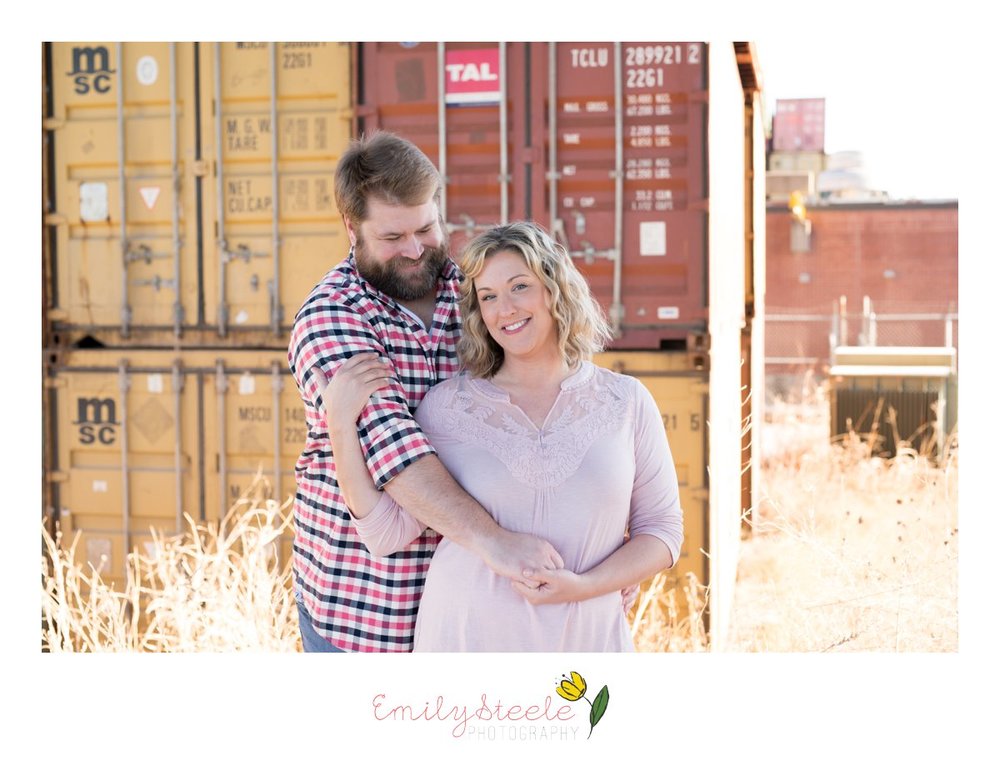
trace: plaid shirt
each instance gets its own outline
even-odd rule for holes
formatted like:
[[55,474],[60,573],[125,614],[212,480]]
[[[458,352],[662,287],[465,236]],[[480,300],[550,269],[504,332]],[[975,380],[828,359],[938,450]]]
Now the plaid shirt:
[[371,476],[379,489],[416,460],[435,451],[411,415],[430,388],[458,372],[457,345],[461,329],[458,307],[459,269],[449,260],[438,284],[435,313],[429,333],[407,312],[360,277],[352,255],[328,273],[312,291],[295,318],[289,349],[289,364],[304,402],[308,432],[305,448],[296,464],[294,564],[296,583],[317,630],[335,646],[348,651],[411,651],[418,604],[431,557],[441,537],[430,528],[403,550],[385,558],[373,557],[357,534],[338,485],[321,397],[322,379],[331,378],[341,362],[358,353],[375,352],[391,359],[396,372],[390,387],[381,390],[364,409],[358,423],[359,437]]

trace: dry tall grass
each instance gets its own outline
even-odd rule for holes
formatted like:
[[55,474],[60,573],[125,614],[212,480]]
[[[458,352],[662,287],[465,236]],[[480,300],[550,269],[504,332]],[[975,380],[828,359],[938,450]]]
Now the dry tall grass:
[[669,576],[664,573],[657,574],[648,584],[644,584],[638,600],[630,615],[632,636],[637,652],[707,652],[709,645],[709,638],[704,623],[704,614],[707,608],[707,588],[701,585],[695,574],[688,572],[682,583],[664,592]]
[[852,434],[837,443],[829,440],[829,406],[822,386],[800,404],[773,403],[769,422],[775,452],[762,463],[763,499],[757,510],[752,537],[743,543],[734,610],[727,649],[739,651],[822,652],[956,652],[958,645],[958,448],[951,445],[938,464],[902,445],[892,461],[872,454],[873,437]]
[[184,535],[171,537],[153,533],[153,553],[130,553],[124,591],[105,584],[95,568],[84,570],[75,557],[76,540],[64,549],[43,530],[46,551],[43,558],[42,581],[43,648],[51,652],[220,652],[243,651],[274,652],[300,649],[297,613],[291,591],[291,563],[279,564],[278,541],[291,522],[290,507],[262,497],[264,482],[260,480],[233,506],[221,526],[190,523]]
[[[857,435],[836,443],[829,442],[828,407],[821,388],[800,404],[772,403],[764,430],[775,453],[762,463],[764,500],[756,509],[753,534],[743,543],[731,628],[724,648],[733,651],[826,652],[837,651],[958,651],[957,447],[950,450],[938,466],[904,446],[893,461],[871,456],[870,444]],[[131,651],[146,652],[291,651],[301,649],[289,564],[279,565],[276,548],[291,519],[289,507],[264,498],[266,483],[259,481],[233,508],[222,527],[192,525],[183,537],[154,536],[154,553],[129,555],[129,575],[124,591],[108,587],[93,569],[83,571],[75,556],[75,543],[64,551],[47,536],[42,578],[43,648],[52,651]],[[645,585],[630,619],[636,649],[648,652],[705,652],[710,641],[702,622],[709,592],[691,573],[676,587],[665,592],[667,577],[661,574]]]

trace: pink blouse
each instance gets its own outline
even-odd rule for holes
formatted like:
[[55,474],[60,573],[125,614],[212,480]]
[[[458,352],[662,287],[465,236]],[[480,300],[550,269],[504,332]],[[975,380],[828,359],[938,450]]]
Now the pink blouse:
[[[494,383],[463,374],[436,385],[422,401],[415,416],[451,475],[505,528],[546,538],[561,555],[568,569],[581,573],[600,563],[622,545],[626,535],[650,534],[663,541],[677,561],[684,531],[676,475],[661,416],[649,391],[638,380],[587,363],[561,383],[561,391],[540,430]],[[416,622],[414,651],[542,652],[634,650],[618,591],[575,603],[532,605],[514,591],[509,580],[495,574],[479,557],[444,537],[432,558]],[[371,514],[354,522],[359,534],[374,555],[388,555],[403,548],[426,528],[384,493]]]

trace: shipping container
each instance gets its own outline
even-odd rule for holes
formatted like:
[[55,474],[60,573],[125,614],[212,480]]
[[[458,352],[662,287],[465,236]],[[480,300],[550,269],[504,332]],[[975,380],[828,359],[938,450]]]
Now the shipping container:
[[[49,427],[48,515],[58,521],[67,544],[77,530],[82,532],[80,555],[84,560],[105,557],[103,577],[122,583],[126,552],[150,539],[150,528],[173,535],[187,529],[186,515],[199,523],[218,522],[253,482],[258,470],[270,483],[270,496],[284,503],[295,491],[294,464],[306,440],[305,414],[294,381],[289,377],[285,352],[186,350],[106,350],[90,349],[50,355],[46,380]],[[282,549],[283,560],[290,554],[290,533]]]
[[707,202],[708,48],[704,43],[480,43],[364,43],[359,46],[358,131],[379,127],[411,138],[439,166],[446,180],[444,211],[456,252],[475,231],[516,218],[530,218],[544,225],[570,250],[619,334],[615,347],[624,349],[677,348],[706,331]]
[[763,362],[764,132],[758,63],[753,45],[693,42],[367,43],[54,43],[46,46],[50,100],[45,119],[53,179],[46,222],[51,233],[46,295],[53,338],[48,372],[49,506],[67,527],[83,529],[89,553],[120,575],[126,547],[142,540],[151,525],[174,531],[183,512],[203,522],[217,519],[261,465],[282,497],[294,490],[293,465],[304,440],[303,410],[283,358],[290,322],[314,283],[348,252],[342,226],[332,202],[332,170],[349,137],[379,127],[410,138],[437,164],[446,182],[442,208],[455,258],[472,235],[496,223],[528,218],[545,226],[568,248],[612,321],[617,337],[597,363],[637,376],[655,396],[671,441],[681,483],[687,541],[673,581],[689,570],[708,586],[713,647],[723,645],[735,583],[742,519],[756,502],[755,456]]
[[630,375],[641,381],[655,399],[663,421],[677,473],[681,506],[684,512],[684,542],[679,559],[668,581],[668,589],[683,583],[686,574],[692,572],[704,584],[710,578],[709,558],[700,551],[708,546],[709,524],[708,439],[706,432],[709,409],[709,389],[705,373],[692,365],[691,358],[683,352],[606,352],[596,356],[595,363],[619,373]]
[[772,146],[774,151],[788,151],[823,152],[825,141],[825,98],[807,98],[805,99],[778,99],[772,125]]
[[45,45],[48,94],[44,124],[51,168],[45,219],[49,232],[46,302],[55,344],[176,348],[200,345],[280,348],[286,344],[292,320],[309,288],[344,254],[343,232],[333,200],[333,169],[351,134],[351,45],[344,43],[66,43]]
[[701,430],[711,481],[707,518],[696,503],[687,518],[705,530],[704,543],[687,549],[708,552],[713,560],[698,578],[711,586],[711,623],[716,636],[725,631],[735,582],[741,516],[753,503],[752,437],[745,426],[757,401],[748,386],[763,381],[762,337],[752,315],[763,306],[763,120],[755,49],[747,43],[712,46],[702,42],[418,43],[369,43],[358,45],[357,133],[380,127],[410,138],[437,164],[445,179],[444,216],[456,253],[471,235],[493,224],[526,217],[543,224],[566,246],[609,316],[616,333],[611,354],[599,361],[609,366],[628,366],[632,359],[615,359],[614,352],[662,351],[661,363],[673,363],[672,352],[709,387],[709,426]]

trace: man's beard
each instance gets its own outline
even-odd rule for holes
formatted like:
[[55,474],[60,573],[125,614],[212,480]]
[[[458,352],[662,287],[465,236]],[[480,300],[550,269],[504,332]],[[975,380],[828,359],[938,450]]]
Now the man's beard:
[[355,248],[355,261],[358,272],[366,281],[378,290],[392,298],[401,301],[417,300],[436,292],[437,281],[445,265],[448,255],[448,242],[446,238],[440,247],[425,247],[419,259],[415,260],[402,256],[397,256],[385,263],[379,262],[369,255],[362,237],[358,236]]

